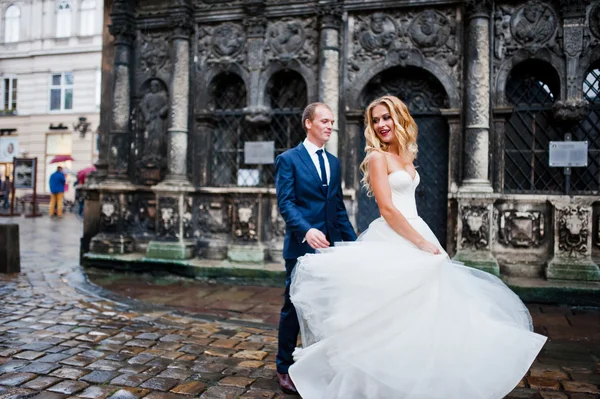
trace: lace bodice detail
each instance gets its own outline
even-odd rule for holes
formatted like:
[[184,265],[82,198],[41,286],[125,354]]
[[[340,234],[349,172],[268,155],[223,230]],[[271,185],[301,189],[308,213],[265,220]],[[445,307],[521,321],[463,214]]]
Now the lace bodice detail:
[[417,171],[413,180],[408,172],[404,170],[398,170],[389,174],[388,178],[392,194],[392,201],[395,206],[407,219],[412,218],[417,218],[418,215],[415,198],[415,191],[420,181],[420,177]]

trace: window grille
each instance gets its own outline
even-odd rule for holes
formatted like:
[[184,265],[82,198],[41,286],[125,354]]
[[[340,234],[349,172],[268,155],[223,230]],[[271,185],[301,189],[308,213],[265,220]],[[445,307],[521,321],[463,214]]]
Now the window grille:
[[563,140],[563,135],[556,126],[551,108],[559,91],[558,79],[554,73],[548,71],[548,65],[531,62],[526,62],[514,68],[506,84],[506,94],[508,101],[514,105],[514,111],[506,127],[506,132],[504,140],[504,191],[514,193],[561,193],[564,188],[564,177],[562,168],[551,168],[548,164],[548,142]]

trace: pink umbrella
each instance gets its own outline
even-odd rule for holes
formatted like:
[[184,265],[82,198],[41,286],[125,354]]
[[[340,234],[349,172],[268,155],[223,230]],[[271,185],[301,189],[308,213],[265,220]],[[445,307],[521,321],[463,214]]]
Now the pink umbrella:
[[74,161],[74,159],[69,155],[57,155],[50,161],[51,165],[53,163],[57,163],[67,161]]
[[86,176],[90,173],[97,170],[96,169],[94,166],[91,166],[78,171],[77,175],[77,179],[79,183],[79,184],[83,184],[85,181]]

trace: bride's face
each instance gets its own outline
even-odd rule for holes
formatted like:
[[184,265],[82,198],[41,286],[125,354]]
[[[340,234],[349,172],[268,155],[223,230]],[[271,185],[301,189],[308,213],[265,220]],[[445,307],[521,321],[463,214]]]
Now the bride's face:
[[396,140],[395,132],[395,128],[393,119],[387,106],[383,104],[379,104],[372,109],[371,114],[372,124],[373,122],[373,128],[376,133],[379,140],[383,143],[389,144]]

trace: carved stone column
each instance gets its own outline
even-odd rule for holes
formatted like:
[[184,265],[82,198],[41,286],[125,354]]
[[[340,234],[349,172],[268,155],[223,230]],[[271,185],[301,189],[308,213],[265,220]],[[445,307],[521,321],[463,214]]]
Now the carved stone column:
[[190,15],[191,10],[185,8],[172,11],[169,23],[172,29],[171,40],[173,70],[169,96],[170,102],[169,126],[167,144],[167,174],[164,181],[160,182],[158,187],[166,186],[191,187],[187,174],[188,133],[190,86],[190,37],[193,27]]
[[326,146],[328,151],[337,156],[338,154],[339,121],[340,117],[339,111],[340,93],[340,37],[339,32],[342,22],[342,12],[341,5],[336,2],[319,3],[320,25],[320,52],[319,56],[320,60],[319,77],[319,101],[323,102],[331,108],[335,121],[330,139]]
[[195,254],[195,243],[192,230],[192,206],[193,198],[189,195],[194,189],[187,176],[188,135],[190,86],[190,36],[193,30],[192,9],[188,0],[178,1],[179,6],[171,8],[169,22],[171,29],[171,54],[173,66],[169,97],[170,102],[169,126],[167,144],[167,175],[162,182],[152,187],[157,199],[156,232],[156,240],[150,241],[146,249],[146,256],[150,258],[180,260],[192,258]]
[[115,0],[109,31],[114,38],[115,53],[114,64],[114,84],[112,94],[112,116],[108,141],[108,180],[102,184],[114,187],[115,183],[130,185],[128,174],[130,151],[130,126],[129,121],[131,110],[131,73],[130,69],[131,55],[131,49],[135,35],[133,15],[128,0]]
[[467,5],[468,20],[467,24],[466,75],[465,112],[464,157],[464,172],[462,184],[460,191],[467,192],[493,192],[489,177],[489,169],[490,145],[489,139],[490,119],[490,43],[489,39],[490,29],[490,2],[486,0],[468,0]]
[[454,259],[464,263],[468,266],[488,272],[497,276],[500,274],[499,264],[491,252],[492,228],[494,218],[493,205],[493,199],[483,195],[478,198],[458,198],[458,211],[457,234],[458,251]]
[[554,258],[549,262],[545,277],[552,279],[589,281],[600,281],[600,269],[592,260],[592,205],[593,199],[589,197],[565,197],[559,200],[551,201],[554,207],[553,211],[554,227]]
[[267,21],[263,14],[264,8],[264,0],[250,0],[245,3],[244,9],[247,15],[244,21],[244,26],[246,27],[247,45],[247,64],[250,74],[250,79],[249,88],[247,92],[248,98],[248,105],[245,109],[245,118],[247,122],[257,125],[264,125],[270,123],[270,109],[265,105],[264,90],[261,90],[261,84],[260,79],[263,66],[263,57],[265,42],[265,36]]

